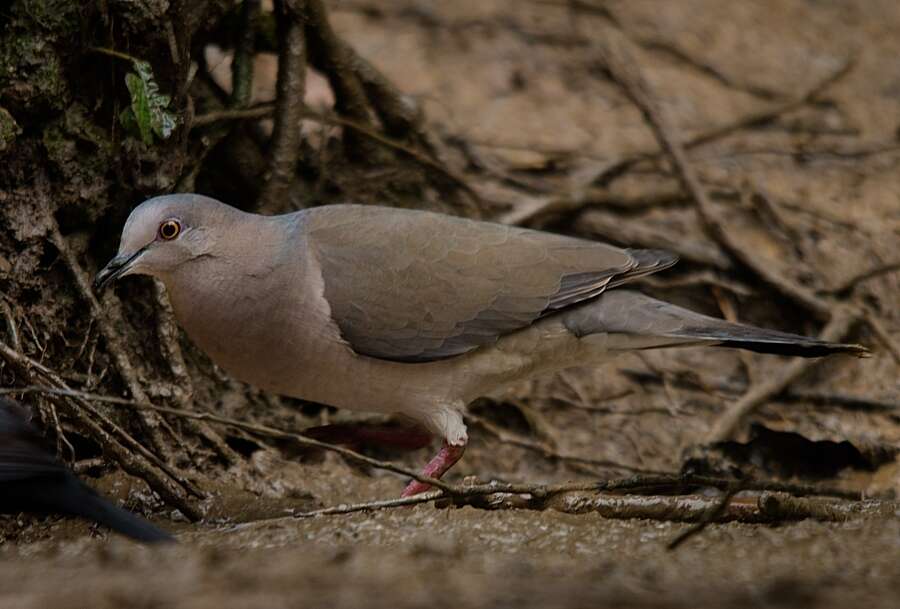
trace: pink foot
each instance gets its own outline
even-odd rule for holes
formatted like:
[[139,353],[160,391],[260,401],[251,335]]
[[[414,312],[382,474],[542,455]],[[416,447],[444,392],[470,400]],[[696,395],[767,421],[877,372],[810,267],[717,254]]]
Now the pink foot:
[[[440,450],[436,456],[426,465],[422,472],[423,475],[439,479],[462,457],[465,450],[465,445],[461,446],[453,446],[444,441]],[[431,489],[430,485],[414,480],[408,484],[400,497],[408,497],[422,493]]]

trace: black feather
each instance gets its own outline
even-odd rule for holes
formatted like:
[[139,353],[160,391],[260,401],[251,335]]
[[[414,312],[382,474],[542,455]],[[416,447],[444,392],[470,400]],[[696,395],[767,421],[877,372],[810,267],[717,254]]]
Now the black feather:
[[76,516],[97,522],[136,540],[146,542],[174,541],[170,535],[141,518],[109,502],[83,483],[55,458],[36,429],[28,421],[28,410],[10,399],[0,398],[0,513],[36,512]]

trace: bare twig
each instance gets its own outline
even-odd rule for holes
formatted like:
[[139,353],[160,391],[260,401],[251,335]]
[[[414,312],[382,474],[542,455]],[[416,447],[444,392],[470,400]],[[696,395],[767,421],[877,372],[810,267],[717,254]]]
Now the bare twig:
[[0,304],[4,317],[8,339],[13,349],[17,351],[21,351],[21,347],[18,330],[12,310],[7,301],[5,296],[0,295]]
[[304,512],[298,512],[293,515],[294,518],[307,518],[319,516],[345,514],[363,511],[373,511],[395,507],[410,506],[428,502],[447,496],[443,491],[439,490],[437,491],[431,491],[408,497],[350,504],[345,504]]
[[272,103],[263,103],[248,108],[228,109],[213,111],[195,117],[192,123],[192,128],[204,127],[217,122],[237,120],[249,120],[263,118],[272,116],[277,106]]
[[794,497],[787,493],[773,492],[766,492],[759,497],[758,504],[760,512],[769,519],[773,521],[798,520],[810,518],[821,521],[841,522],[864,517],[896,518],[900,512],[900,503],[893,501],[867,500],[855,502],[846,502],[814,497]]
[[[678,194],[666,189],[653,196],[623,202],[607,191],[579,193],[575,192],[547,194],[526,198],[511,211],[498,220],[505,223],[524,224],[547,214],[571,212],[586,206],[604,207],[621,207],[627,209],[659,205],[678,199]],[[683,143],[684,149],[692,149],[741,131],[773,121],[784,114],[797,109],[814,101],[822,92],[847,74],[854,63],[851,59],[799,97],[775,105],[761,111],[741,116],[731,122],[687,137]],[[665,154],[665,149],[654,152],[644,152],[634,153],[615,160],[604,160],[590,182],[599,182],[624,174],[627,168],[639,162],[656,160]],[[484,146],[507,147],[502,145],[483,142],[476,145]],[[543,151],[547,154],[561,154],[569,151]],[[534,147],[527,147],[528,150],[540,150]]]
[[123,52],[112,49],[99,47],[90,47],[88,51],[131,62],[132,63],[137,63],[141,61],[139,59]]
[[[73,462],[76,456],[74,448],[68,439],[62,427],[59,419],[57,410],[54,404],[49,404],[49,411],[53,426],[55,437],[56,435],[56,452],[57,456],[68,462]],[[62,457],[64,449],[67,457]]]
[[829,292],[836,294],[846,293],[851,291],[860,284],[867,281],[892,272],[900,271],[900,261],[875,266],[850,278]]
[[721,518],[728,508],[733,498],[741,489],[740,484],[735,484],[721,495],[718,502],[703,514],[703,516],[692,526],[686,529],[680,533],[667,544],[666,548],[670,551],[675,549],[681,545],[690,538],[700,533],[711,523]]
[[597,235],[617,243],[627,243],[638,246],[664,248],[678,254],[682,259],[714,267],[720,270],[730,269],[733,265],[731,260],[717,247],[706,240],[702,241],[683,239],[669,231],[632,221],[624,221],[621,216],[598,209],[590,209],[579,215],[574,226],[578,232]]
[[706,269],[676,277],[663,279],[657,276],[651,275],[641,278],[640,282],[655,288],[668,289],[678,287],[691,287],[700,286],[718,288],[731,292],[740,296],[753,296],[756,292],[749,286],[741,282],[725,277],[718,273],[709,269]]
[[697,211],[709,233],[735,258],[758,274],[764,280],[788,297],[798,302],[824,320],[831,318],[832,305],[817,296],[812,291],[788,281],[770,268],[761,264],[735,240],[715,213],[711,202],[692,165],[688,160],[683,146],[675,134],[675,130],[649,88],[636,61],[627,46],[627,41],[620,35],[608,31],[610,35],[600,50],[609,71],[625,92],[642,113],[660,145],[672,161],[673,167],[684,188],[691,196],[696,204]]
[[434,491],[411,497],[337,505],[283,517],[267,518],[240,524],[236,528],[252,526],[254,522],[352,514],[414,505],[435,501],[456,507],[470,506],[482,509],[513,509],[552,510],[575,515],[593,512],[610,519],[650,519],[660,521],[696,523],[667,544],[670,550],[714,522],[768,523],[809,518],[826,521],[843,521],[855,518],[891,518],[900,508],[900,504],[889,501],[852,501],[793,496],[780,492],[764,492],[755,500],[734,501],[734,491],[727,489],[721,497],[715,499],[694,495],[603,495],[604,486],[614,487],[621,491],[646,489],[645,483],[633,478],[612,480],[588,489],[585,485],[572,484],[541,488],[533,486],[531,491],[521,488],[519,493],[502,490],[503,485],[478,485],[467,487],[468,493],[460,495],[449,495],[443,491]]
[[[731,298],[718,287],[713,287],[711,291],[717,303],[722,314],[729,322],[736,323],[740,323],[735,304]],[[738,354],[745,372],[748,384],[753,384],[756,376],[754,362],[749,352],[744,350],[738,350]]]
[[724,502],[719,498],[709,498],[695,495],[679,496],[656,495],[644,496],[610,496],[601,494],[569,493],[560,495],[551,502],[551,507],[559,511],[572,514],[581,514],[595,512],[606,518],[621,519],[645,518],[654,520],[697,523],[734,521],[757,522],[762,520],[756,505],[749,503],[740,503]]
[[886,347],[891,354],[895,362],[900,366],[900,345],[892,337],[882,321],[870,307],[862,305],[862,317],[871,329],[880,342]]
[[403,137],[411,132],[417,132],[420,128],[422,117],[418,107],[410,97],[403,94],[374,66],[348,45],[345,45],[352,70],[360,81],[373,108],[389,134],[399,137]]
[[480,200],[480,194],[470,186],[465,179],[441,163],[433,159],[423,152],[380,133],[367,125],[359,123],[353,120],[333,115],[317,113],[307,109],[304,113],[304,117],[329,124],[337,125],[348,128],[357,132],[392,150],[405,154],[422,165],[435,170],[452,181],[464,190],[476,200]]
[[[719,140],[732,134],[769,123],[788,113],[812,103],[828,89],[847,75],[856,65],[855,57],[849,57],[834,71],[826,75],[822,79],[796,98],[777,103],[757,112],[753,112],[740,116],[735,120],[702,132],[686,137],[682,145],[687,149],[692,149]],[[639,154],[625,158],[610,166],[605,175],[619,174],[627,166],[642,160],[659,159],[667,153],[661,145],[660,151],[649,154]]]
[[230,426],[263,436],[293,441],[304,446],[334,452],[359,463],[406,476],[451,493],[455,487],[439,480],[424,476],[413,470],[388,462],[377,460],[344,447],[313,439],[298,433],[288,432],[262,425],[244,422],[206,412],[196,412],[182,409],[159,406],[150,403],[83,392],[66,387],[33,387],[13,388],[10,392],[32,392],[78,398],[79,399],[126,406],[139,410],[150,410],[184,418]]

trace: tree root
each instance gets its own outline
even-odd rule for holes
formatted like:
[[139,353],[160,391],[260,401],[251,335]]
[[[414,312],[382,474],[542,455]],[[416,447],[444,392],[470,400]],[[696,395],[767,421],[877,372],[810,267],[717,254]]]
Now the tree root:
[[[674,170],[684,189],[694,201],[697,212],[707,231],[722,248],[766,283],[819,318],[828,322],[821,336],[822,340],[841,340],[855,321],[867,321],[866,315],[856,307],[828,300],[781,275],[776,271],[764,265],[735,239],[727,227],[717,216],[705,189],[700,182],[676,133],[643,76],[629,43],[621,34],[609,29],[598,50],[612,77],[641,112],[654,134],[660,146],[671,161]],[[709,443],[722,441],[730,437],[747,416],[762,404],[785,389],[797,378],[816,364],[816,360],[793,362],[777,377],[753,387],[739,400],[723,413],[714,424],[706,439]]]
[[[193,393],[193,385],[178,340],[178,330],[175,324],[173,311],[166,297],[163,284],[155,279],[154,284],[154,295],[157,307],[157,332],[162,350],[178,389],[174,400],[176,406],[183,408],[187,407]],[[184,420],[185,424],[190,432],[207,442],[224,462],[229,465],[237,463],[242,459],[234,450],[230,448],[218,433],[202,421]]]
[[[108,292],[105,298],[105,305],[102,309],[91,287],[89,278],[61,233],[53,215],[45,211],[50,225],[50,239],[60,254],[70,271],[81,296],[88,304],[91,316],[95,319],[117,369],[129,392],[136,400],[146,401],[147,397],[125,348],[123,340],[116,328],[119,325],[110,320],[111,315],[121,319],[121,308],[116,298]],[[157,413],[139,413],[139,418],[153,450],[157,454],[167,463],[174,463],[174,457],[171,447],[163,438],[162,429],[166,424]]]
[[269,157],[270,168],[264,178],[260,201],[264,206],[286,198],[293,181],[299,159],[301,135],[299,125],[302,114],[306,77],[306,28],[303,15],[303,2],[279,2],[280,17],[278,27],[280,45],[276,88],[277,94],[274,125]]

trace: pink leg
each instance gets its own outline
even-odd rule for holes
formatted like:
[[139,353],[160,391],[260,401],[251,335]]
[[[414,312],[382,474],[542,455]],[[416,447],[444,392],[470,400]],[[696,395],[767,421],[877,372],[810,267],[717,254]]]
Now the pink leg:
[[[465,450],[465,446],[453,446],[444,441],[440,450],[436,456],[426,465],[422,472],[423,475],[439,479],[462,457]],[[428,491],[432,486],[414,480],[408,484],[400,497],[408,497]]]

